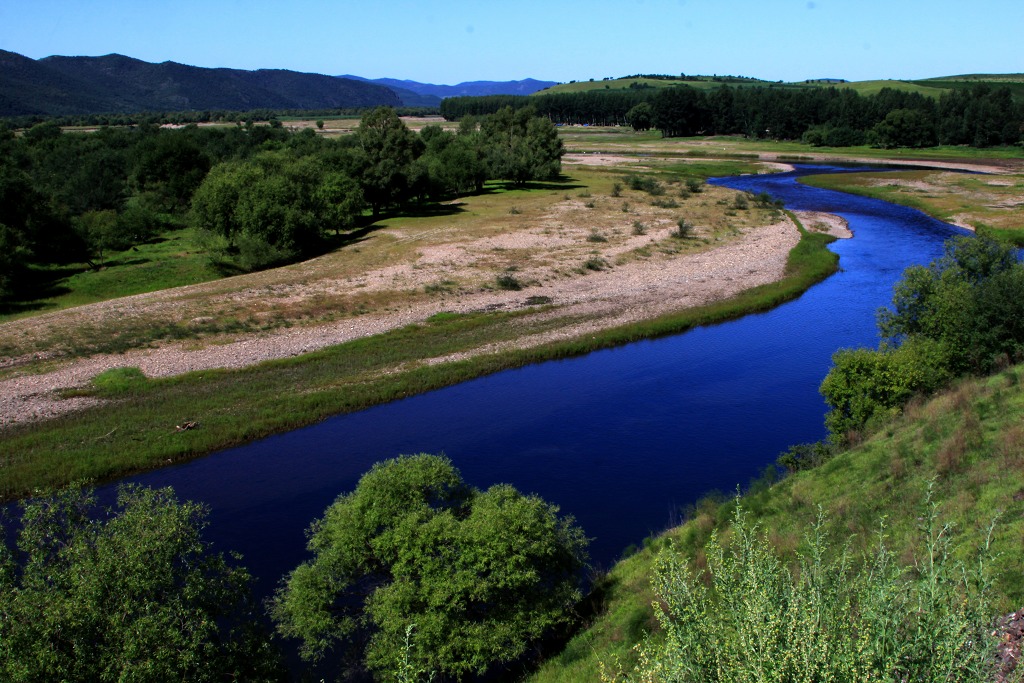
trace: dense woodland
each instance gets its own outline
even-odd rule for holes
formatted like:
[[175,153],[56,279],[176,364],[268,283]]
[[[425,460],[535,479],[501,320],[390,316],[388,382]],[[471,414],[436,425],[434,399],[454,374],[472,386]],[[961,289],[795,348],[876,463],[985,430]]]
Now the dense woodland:
[[502,96],[445,99],[440,107],[443,117],[455,121],[467,115],[483,116],[503,107],[532,107],[558,125],[632,125],[636,130],[659,129],[665,137],[701,135],[744,135],[749,137],[794,140],[800,139],[815,146],[852,146],[870,144],[882,147],[926,147],[940,144],[982,147],[1020,143],[1024,121],[1024,104],[1014,100],[1010,89],[979,83],[968,89],[950,90],[937,100],[917,93],[885,88],[875,95],[863,96],[852,90],[839,88],[753,87],[732,87],[727,85],[707,91],[686,86],[564,93],[528,97]]
[[28,284],[31,264],[86,262],[100,268],[106,252],[130,248],[167,229],[191,224],[199,230],[212,257],[234,270],[253,270],[307,256],[324,249],[326,237],[357,226],[366,214],[375,216],[456,195],[481,191],[486,180],[503,180],[516,184],[558,176],[563,148],[553,124],[525,109],[505,109],[480,119],[465,119],[456,133],[428,125],[418,134],[409,130],[391,108],[382,107],[365,114],[355,135],[329,140],[310,129],[295,133],[280,124],[171,129],[148,125],[125,128],[104,128],[93,134],[64,133],[54,122],[39,124],[18,137],[9,132],[0,139],[0,295],[15,293]]

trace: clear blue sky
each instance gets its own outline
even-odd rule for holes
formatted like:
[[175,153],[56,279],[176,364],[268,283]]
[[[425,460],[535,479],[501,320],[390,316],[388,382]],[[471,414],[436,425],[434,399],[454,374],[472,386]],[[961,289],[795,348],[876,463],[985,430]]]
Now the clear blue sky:
[[832,76],[851,80],[920,78],[967,73],[1024,73],[1024,0],[590,0],[450,0],[432,1],[370,0],[329,2],[325,0],[77,0],[1,0],[0,5],[0,48],[29,56],[123,54],[152,62],[169,60],[203,67],[280,68],[337,75],[353,74],[369,78],[388,77],[447,84],[470,80],[510,80],[531,77],[543,80],[564,81],[644,73],[729,74],[788,81]]

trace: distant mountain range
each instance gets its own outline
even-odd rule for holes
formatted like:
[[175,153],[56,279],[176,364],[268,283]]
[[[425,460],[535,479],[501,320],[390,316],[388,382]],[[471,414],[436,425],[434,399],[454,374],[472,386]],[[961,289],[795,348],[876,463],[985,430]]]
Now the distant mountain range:
[[[443,98],[462,96],[478,96],[511,94],[516,95],[527,95],[558,84],[555,82],[527,79],[516,81],[481,81],[463,82],[456,85],[439,85],[387,78],[367,79],[351,74],[338,77],[369,82],[389,87],[401,97],[405,106],[436,106]],[[419,96],[425,104],[413,104],[410,95]]]
[[169,61],[155,64],[115,54],[99,57],[67,57],[55,56],[34,60],[12,52],[0,51],[0,117],[31,114],[66,115],[119,112],[207,110],[298,109],[352,108],[382,105],[401,106],[401,100],[392,90],[376,84],[324,75],[280,70],[260,70],[214,69],[189,66]]
[[0,50],[0,116],[41,115],[72,115],[158,111],[285,109],[353,109],[380,105],[420,107],[436,107],[442,98],[459,95],[528,94],[554,84],[531,79],[508,82],[471,82],[452,86],[428,84],[392,79],[370,79],[266,69],[251,71],[235,69],[194,67],[169,61],[156,64],[116,54],[99,57],[75,57],[53,56],[35,60],[13,52]]

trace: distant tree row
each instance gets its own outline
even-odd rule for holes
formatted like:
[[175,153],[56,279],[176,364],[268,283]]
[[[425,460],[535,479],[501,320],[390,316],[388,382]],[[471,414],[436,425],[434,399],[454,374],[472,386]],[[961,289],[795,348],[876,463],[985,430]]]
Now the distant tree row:
[[[59,116],[25,115],[0,119],[0,129],[20,130],[30,128],[41,123],[49,122],[64,126],[128,126],[152,124],[227,123],[245,123],[266,122],[278,119],[300,117],[307,119],[337,117],[360,117],[367,112],[368,108],[336,109],[286,109],[280,110],[260,108],[246,111],[208,109],[204,110],[136,112],[132,113],[116,112]],[[395,110],[401,116],[430,116],[439,114],[437,107],[402,107]]]
[[448,98],[441,103],[441,114],[451,121],[467,115],[483,116],[502,107],[532,107],[558,125],[631,125],[639,131],[654,126],[665,136],[720,135],[739,134],[756,138],[802,140],[816,146],[851,146],[869,144],[881,147],[925,147],[940,144],[982,147],[1020,144],[1024,130],[1024,104],[1014,101],[1010,89],[980,83],[968,89],[951,90],[935,99],[916,93],[887,88],[869,97],[843,88],[750,87],[701,90],[684,85],[655,89],[600,90],[533,96],[503,96]]
[[0,133],[0,297],[26,287],[29,264],[87,262],[99,268],[107,251],[127,249],[152,238],[157,231],[190,223],[212,238],[207,247],[242,269],[251,270],[307,256],[323,248],[325,236],[355,227],[366,210],[375,216],[384,211],[401,211],[409,205],[481,190],[488,179],[504,180],[517,184],[558,176],[563,148],[553,124],[525,109],[506,109],[480,119],[465,119],[456,133],[434,125],[412,133],[390,107],[367,112],[354,135],[329,140],[308,129],[294,133],[277,124],[201,128],[193,125],[172,131],[148,124],[132,128],[104,128],[93,134],[64,133],[53,121],[34,126],[21,136]]

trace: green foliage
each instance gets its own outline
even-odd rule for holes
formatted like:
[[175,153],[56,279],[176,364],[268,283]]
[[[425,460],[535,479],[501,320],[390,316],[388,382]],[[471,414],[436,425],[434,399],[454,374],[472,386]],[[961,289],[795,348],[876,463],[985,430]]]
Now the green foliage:
[[909,267],[895,287],[892,307],[879,311],[879,329],[885,341],[880,350],[841,350],[833,356],[834,365],[820,388],[831,408],[825,422],[837,438],[881,422],[899,413],[903,405],[915,394],[930,394],[962,373],[983,373],[1024,355],[1024,266],[1018,263],[1011,246],[981,236],[972,238],[958,237],[947,242],[943,257],[928,266]]
[[327,167],[323,161],[314,157],[295,157],[282,152],[265,152],[248,161],[224,163],[213,168],[192,197],[192,219],[194,226],[220,236],[238,253],[240,265],[249,271],[296,258],[309,253],[320,244],[323,231],[330,227],[337,229],[351,226],[363,207],[362,196],[355,181]]
[[[419,455],[380,462],[362,478],[354,492],[341,496],[311,528],[309,546],[315,557],[294,569],[275,597],[271,611],[282,635],[302,639],[302,656],[316,660],[341,643],[351,647],[365,642],[365,665],[383,675],[396,671],[431,670],[458,678],[471,673],[482,674],[496,663],[512,661],[522,655],[533,641],[568,618],[568,610],[580,597],[578,585],[585,558],[586,539],[569,518],[558,518],[557,508],[534,496],[524,496],[508,485],[496,485],[483,493],[468,486],[445,457]],[[407,647],[408,625],[415,624],[415,640]]]
[[122,367],[106,370],[93,378],[92,384],[97,390],[106,395],[118,395],[136,391],[145,387],[149,380],[138,367]]
[[694,226],[681,217],[682,218],[677,219],[677,228],[672,232],[672,236],[678,239],[688,239],[692,234]]
[[515,185],[522,185],[531,180],[550,180],[558,177],[561,171],[561,158],[565,152],[562,142],[554,125],[548,119],[536,116],[535,110],[530,108],[515,110],[507,106],[481,121],[480,131],[485,142],[487,165],[490,177],[512,181]]
[[869,143],[885,148],[902,147],[916,148],[932,146],[938,143],[933,120],[924,112],[914,109],[895,109],[887,114],[884,119],[873,127],[867,135]]
[[656,563],[656,611],[665,639],[649,639],[642,647],[635,681],[749,682],[910,680],[914,681],[987,680],[994,672],[995,638],[989,633],[991,612],[986,564],[991,555],[986,547],[974,566],[968,567],[951,559],[950,528],[937,523],[937,506],[929,501],[920,529],[922,543],[912,568],[902,566],[887,545],[883,525],[873,552],[855,569],[848,552],[832,550],[821,511],[797,555],[794,570],[783,561],[742,506],[737,505],[728,543],[714,532],[706,549],[707,569],[694,574],[684,558],[670,550],[661,554]]
[[626,113],[625,118],[627,124],[637,131],[645,131],[650,129],[653,124],[653,117],[654,113],[651,105],[647,102],[641,102],[633,107]]
[[14,554],[0,542],[0,677],[9,681],[69,680],[82,681],[146,681],[167,680],[218,681],[226,679],[277,680],[281,677],[274,652],[269,649],[267,635],[256,626],[257,608],[249,596],[249,574],[210,549],[201,536],[206,513],[199,505],[177,502],[171,491],[124,487],[119,490],[117,506],[97,519],[91,518],[96,499],[88,492],[70,491],[22,503],[21,525]]
[[639,174],[630,174],[623,179],[631,190],[646,192],[653,196],[658,196],[664,194],[664,189],[660,182],[653,175]]
[[496,277],[496,284],[499,289],[513,291],[517,291],[523,288],[522,284],[515,276],[510,273],[504,273]]
[[927,395],[946,385],[954,376],[950,370],[949,353],[942,343],[923,338],[909,341],[898,347],[883,347],[879,350],[863,349],[841,349],[832,356],[833,366],[822,383],[820,390],[831,409],[826,416],[826,425],[832,434],[840,438],[857,431],[884,423],[900,413],[903,405],[912,397],[919,394]]
[[391,107],[377,107],[363,116],[356,132],[357,143],[354,176],[358,179],[365,198],[375,216],[386,206],[404,201],[410,195],[409,180],[413,161],[420,153],[418,139],[404,124]]

